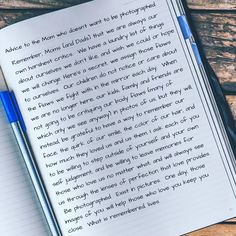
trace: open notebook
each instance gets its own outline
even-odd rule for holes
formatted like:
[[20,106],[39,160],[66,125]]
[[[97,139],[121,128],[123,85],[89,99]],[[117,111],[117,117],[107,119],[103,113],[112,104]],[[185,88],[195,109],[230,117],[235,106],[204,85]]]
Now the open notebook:
[[[232,142],[218,106],[219,97],[211,86],[210,78],[188,25],[181,1],[173,0],[98,0],[42,16],[13,25],[0,31],[0,63],[9,88],[14,91],[27,128],[28,134],[33,151],[63,236],[135,236],[158,235],[171,236],[180,235],[236,216],[236,208],[235,159]],[[10,178],[6,177],[3,186],[10,186],[17,201],[22,190],[22,201],[27,199],[27,208],[19,209],[19,214],[25,213],[29,230],[37,229],[39,234],[45,235],[46,230],[35,197],[26,181],[25,169],[20,167],[17,163],[20,159],[19,154],[3,155],[6,160],[1,167]],[[2,150],[16,150],[14,143],[7,142],[12,136],[7,129],[1,145],[9,145]],[[6,214],[10,214],[7,198],[2,200]],[[9,158],[16,160],[15,164],[8,162]],[[13,186],[11,179],[20,183]],[[2,128],[7,126],[2,118]],[[11,223],[6,223],[12,233]]]

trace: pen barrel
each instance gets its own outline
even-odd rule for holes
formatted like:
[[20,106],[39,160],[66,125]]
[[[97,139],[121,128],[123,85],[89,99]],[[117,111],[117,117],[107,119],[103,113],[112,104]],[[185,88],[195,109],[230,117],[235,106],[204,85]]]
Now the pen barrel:
[[12,128],[18,144],[28,171],[35,190],[40,203],[44,214],[50,229],[53,236],[61,236],[62,234],[58,225],[57,219],[56,218],[52,207],[47,193],[46,191],[39,172],[33,155],[25,133],[23,131],[21,127],[20,122],[15,122],[10,124]]

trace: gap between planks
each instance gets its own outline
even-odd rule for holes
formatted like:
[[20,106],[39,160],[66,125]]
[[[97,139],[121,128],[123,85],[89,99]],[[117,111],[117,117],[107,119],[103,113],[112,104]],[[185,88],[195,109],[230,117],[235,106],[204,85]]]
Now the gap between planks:
[[[10,9],[14,8],[21,9],[51,9],[62,8],[71,6],[85,2],[87,2],[87,0],[64,0],[66,1],[60,0],[10,0],[6,1],[4,0],[0,0],[0,8],[5,9]],[[232,10],[236,10],[236,5],[235,0],[187,0],[188,5],[190,9],[199,10],[225,10],[229,11]]]

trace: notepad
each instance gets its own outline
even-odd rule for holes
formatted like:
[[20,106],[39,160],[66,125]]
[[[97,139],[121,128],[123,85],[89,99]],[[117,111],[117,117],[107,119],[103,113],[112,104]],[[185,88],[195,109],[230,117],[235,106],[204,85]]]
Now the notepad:
[[11,129],[10,129],[3,111],[2,104],[0,104],[0,235],[9,236],[46,236],[50,234],[41,209],[36,196],[27,171],[22,158]]

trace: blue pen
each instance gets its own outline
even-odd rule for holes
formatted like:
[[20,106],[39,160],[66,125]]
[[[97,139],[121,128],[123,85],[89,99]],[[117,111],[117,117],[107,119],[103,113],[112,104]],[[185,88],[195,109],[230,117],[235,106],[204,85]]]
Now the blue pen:
[[39,199],[42,208],[50,229],[53,236],[60,236],[62,235],[56,218],[50,202],[47,193],[45,189],[38,169],[30,147],[26,133],[26,128],[21,115],[17,102],[13,93],[14,92],[4,91],[0,93],[0,97],[8,118],[22,154],[23,158],[30,176],[37,195]]

